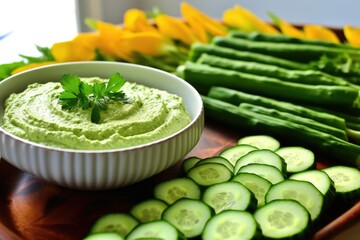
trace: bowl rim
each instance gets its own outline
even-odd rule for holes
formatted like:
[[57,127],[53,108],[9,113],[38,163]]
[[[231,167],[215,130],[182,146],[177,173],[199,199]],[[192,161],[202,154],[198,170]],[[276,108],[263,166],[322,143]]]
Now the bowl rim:
[[[157,140],[141,144],[128,147],[120,148],[109,149],[95,150],[89,150],[75,149],[55,147],[45,145],[28,140],[17,136],[9,132],[0,125],[0,133],[1,133],[22,143],[46,150],[52,151],[72,153],[82,153],[86,154],[97,153],[110,153],[127,152],[132,151],[137,149],[146,148],[166,142],[176,137],[186,131],[194,125],[199,119],[204,118],[204,109],[203,102],[199,93],[193,86],[184,80],[179,77],[175,75],[159,69],[151,67],[138,64],[122,62],[89,61],[77,61],[73,62],[56,63],[38,67],[33,69],[29,69],[15,74],[5,79],[0,82],[0,88],[2,83],[6,81],[10,81],[17,76],[27,74],[28,72],[39,71],[39,70],[49,68],[49,69],[67,65],[90,64],[99,64],[120,65],[146,69],[150,71],[156,71],[160,73],[174,78],[178,81],[182,81],[186,86],[193,90],[195,94],[194,96],[199,102],[201,106],[199,110],[190,122],[184,127],[176,132],[172,134]],[[1,124],[1,118],[0,121]]]

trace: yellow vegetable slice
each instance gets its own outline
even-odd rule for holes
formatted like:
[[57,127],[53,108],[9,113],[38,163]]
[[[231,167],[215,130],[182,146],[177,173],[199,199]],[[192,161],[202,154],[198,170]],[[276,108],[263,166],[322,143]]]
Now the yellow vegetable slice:
[[217,36],[223,36],[227,34],[227,30],[225,26],[218,21],[210,17],[201,11],[192,6],[186,2],[182,2],[180,8],[181,6],[181,13],[183,17],[186,21],[193,21],[193,19],[197,19],[195,20],[204,27],[206,31],[212,35]]
[[79,61],[90,61],[95,59],[96,55],[96,49],[98,45],[100,35],[96,32],[89,33],[79,33],[73,40],[55,43],[51,48],[52,54],[56,61],[60,62]]
[[100,35],[98,32],[83,32],[85,33],[80,33],[76,35],[76,37],[72,40],[78,42],[84,45],[91,47],[98,47],[98,46]]
[[304,32],[293,25],[283,20],[279,20],[279,27],[282,33],[288,36],[299,38],[305,38],[305,34]]
[[151,56],[157,56],[162,54],[166,48],[170,44],[166,37],[158,33],[150,31],[151,32],[139,32],[126,35],[116,40],[114,44],[114,51],[117,56],[123,56],[123,59],[129,61],[133,61],[133,52],[139,52],[146,55]]
[[244,13],[235,6],[232,8],[228,9],[223,13],[223,17],[222,17],[225,24],[233,28],[239,29],[246,32],[251,32],[256,31],[256,29],[252,21],[248,21]]
[[162,14],[163,15],[158,15],[155,19],[155,21],[160,32],[162,34],[172,39],[178,40],[185,44],[190,46],[193,43],[197,41],[197,40],[195,36],[189,27],[184,21],[177,18]]
[[124,20],[123,25],[124,23],[124,28],[130,31],[136,32],[147,31],[152,31],[157,32],[157,29],[151,24],[150,23],[147,17],[145,12],[139,9],[130,9],[125,12],[124,16]]
[[97,29],[100,35],[98,44],[100,51],[101,51],[106,54],[113,57],[125,60],[128,60],[128,57],[117,50],[118,47],[116,45],[117,41],[123,37],[130,34],[131,32],[125,30],[119,26],[109,23],[101,21],[97,21],[96,24]]
[[80,42],[72,40],[73,41],[60,42],[56,43],[51,47],[51,51],[54,58],[59,62],[80,61],[90,61],[95,59],[96,55],[95,51],[95,47],[90,47],[92,46],[85,45]]
[[349,25],[345,25],[343,30],[345,37],[349,44],[354,45],[352,46],[360,47],[360,27],[353,27]]
[[205,28],[202,24],[199,23],[195,17],[191,17],[191,15],[186,21],[194,35],[197,39],[199,42],[204,43],[208,43],[209,41]]
[[223,20],[225,24],[235,28],[237,28],[247,32],[251,32],[256,31],[269,34],[276,34],[280,32],[276,29],[276,28],[262,20],[249,10],[237,4],[232,8],[225,11],[224,10],[223,16]]
[[306,37],[307,39],[322,40],[331,42],[335,43],[339,43],[340,41],[336,34],[330,29],[324,26],[320,25],[304,25],[303,29]]

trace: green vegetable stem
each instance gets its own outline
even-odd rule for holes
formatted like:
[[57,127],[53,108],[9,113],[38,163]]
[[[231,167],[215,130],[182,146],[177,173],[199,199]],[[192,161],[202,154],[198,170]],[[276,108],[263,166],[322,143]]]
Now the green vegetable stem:
[[253,74],[243,73],[231,70],[227,70],[193,62],[189,62],[178,68],[178,74],[191,84],[206,86],[209,88],[212,86],[221,86],[264,96],[286,101],[317,105],[324,105],[360,108],[359,92],[360,91],[352,87],[327,85],[311,85],[296,83],[282,81],[278,79]]
[[251,130],[255,130],[267,134],[290,139],[297,144],[308,146],[346,165],[360,167],[360,146],[346,141],[332,135],[309,127],[304,125],[262,114],[256,113],[246,109],[215,99],[206,96],[202,96],[207,117],[211,118],[234,127],[248,131]]

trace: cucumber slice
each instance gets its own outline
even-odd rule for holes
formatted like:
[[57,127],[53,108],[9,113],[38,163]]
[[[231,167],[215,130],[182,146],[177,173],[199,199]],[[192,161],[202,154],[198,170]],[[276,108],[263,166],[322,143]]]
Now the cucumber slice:
[[251,151],[256,150],[257,148],[253,146],[246,144],[239,144],[241,145],[236,145],[228,148],[219,153],[219,156],[223,157],[226,159],[234,166],[239,158],[245,155]]
[[284,159],[274,152],[270,150],[266,149],[261,149],[257,150],[254,150],[243,156],[237,161],[235,166],[234,173],[237,174],[240,168],[251,163],[257,163],[271,165],[277,168],[284,174],[286,174],[286,164],[284,160]]
[[316,164],[315,159],[314,153],[310,150],[306,148],[298,146],[290,146],[288,147],[282,147],[275,151],[275,153],[279,155],[285,160],[287,168],[286,168],[288,173],[290,174],[300,172],[307,170],[314,169]]
[[167,207],[168,206],[164,201],[157,199],[149,199],[144,201],[143,201],[133,206],[130,210],[130,214],[134,216],[140,223],[151,222],[151,221],[160,220],[163,212]]
[[244,186],[238,182],[229,181],[224,183],[215,184],[205,189],[203,193],[202,200],[204,202],[213,208],[216,214],[228,209],[254,211],[257,206],[257,201],[255,197],[251,191]]
[[251,213],[245,211],[229,210],[224,211],[215,215],[209,219],[205,226],[204,231],[202,234],[202,239],[207,240],[232,239],[242,240],[257,239],[261,239],[261,233],[257,223],[255,219]]
[[110,213],[102,216],[95,222],[90,231],[90,234],[104,232],[114,232],[118,233],[121,237],[125,237],[133,228],[139,224],[139,222],[131,215],[127,213]]
[[158,183],[154,188],[154,197],[161,200],[165,201],[167,204],[171,204],[181,198],[183,198],[200,199],[201,195],[201,191],[199,185],[198,185],[190,178],[185,177],[182,177],[173,179]]
[[308,211],[301,204],[293,200],[283,199],[281,200],[274,200],[266,204],[262,207],[257,209],[254,214],[255,219],[259,224],[262,231],[263,236],[268,239],[287,239],[296,240],[311,239],[310,234],[310,219]]
[[189,169],[191,169],[197,162],[201,160],[201,158],[194,156],[190,157],[189,157],[183,160],[182,165],[182,171],[185,173],[187,173]]
[[187,176],[194,180],[198,185],[203,186],[209,186],[218,183],[220,183],[228,181],[233,177],[233,173],[224,165],[219,163],[205,163],[207,164],[202,164],[195,166],[189,170]]
[[257,200],[257,207],[262,207],[265,203],[265,196],[267,192],[272,185],[271,182],[260,176],[252,173],[241,172],[235,176],[230,180],[238,182],[240,183],[250,190],[254,195]]
[[319,170],[309,170],[302,172],[291,175],[289,179],[300,180],[309,182],[313,184],[324,196],[324,204],[327,208],[332,203],[335,198],[335,194],[336,194],[334,183],[330,177],[323,171]]
[[224,165],[225,166],[232,172],[234,171],[234,167],[226,158],[219,156],[215,156],[213,157],[205,158],[200,161],[197,162],[195,166],[202,164],[209,163],[219,163]]
[[210,219],[214,212],[210,206],[203,202],[198,200],[190,199],[180,199],[174,203],[167,208],[164,212],[162,216],[163,219],[168,221],[172,224],[184,234],[186,238],[191,238],[195,237],[200,236],[204,229],[206,222]]
[[87,236],[82,240],[122,240],[126,239],[124,238],[119,234],[115,232],[102,232],[98,233],[94,233]]
[[306,208],[310,214],[312,221],[318,220],[322,212],[323,208],[324,197],[320,191],[312,184],[308,182],[290,179],[288,179],[271,186],[265,198],[267,203],[277,199],[289,199],[296,200]]
[[237,144],[247,144],[255,147],[259,149],[267,149],[273,151],[277,150],[280,146],[280,142],[278,140],[271,136],[267,135],[253,135],[249,136],[246,136],[239,139],[238,138]]
[[252,163],[247,165],[240,168],[238,172],[238,174],[244,172],[256,174],[266,179],[272,183],[272,184],[276,184],[277,183],[285,180],[285,176],[283,174],[279,169],[273,166],[265,164]]
[[170,223],[164,220],[158,220],[150,222],[141,224],[132,230],[126,238],[126,240],[150,239],[156,239],[177,240],[184,240],[186,239],[184,235],[174,226]]
[[334,166],[322,169],[333,181],[334,183],[337,196],[346,202],[350,202],[359,201],[360,197],[360,170],[356,168],[347,166],[342,166]]

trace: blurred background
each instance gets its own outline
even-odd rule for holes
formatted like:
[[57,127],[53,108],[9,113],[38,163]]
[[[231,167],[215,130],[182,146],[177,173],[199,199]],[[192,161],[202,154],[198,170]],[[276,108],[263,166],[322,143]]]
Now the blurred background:
[[[155,6],[159,7],[162,11],[174,16],[180,16],[179,7],[181,0],[166,1],[162,0],[49,0],[0,0],[0,7],[1,11],[0,18],[0,64],[20,60],[19,54],[31,55],[38,54],[35,45],[44,46],[51,46],[53,43],[72,39],[79,32],[90,31],[84,23],[84,18],[91,18],[116,23],[122,22],[124,12],[130,8],[137,8],[145,10],[150,10]],[[291,23],[298,24],[311,23],[340,28],[346,24],[360,27],[360,16],[357,12],[360,8],[360,1],[350,0],[319,0],[315,1],[310,0],[216,0],[192,0],[188,2],[211,16],[221,19],[223,10],[230,8],[237,3],[250,10],[263,19],[269,20],[268,12],[272,12]]]

